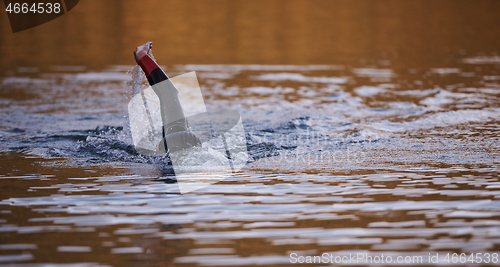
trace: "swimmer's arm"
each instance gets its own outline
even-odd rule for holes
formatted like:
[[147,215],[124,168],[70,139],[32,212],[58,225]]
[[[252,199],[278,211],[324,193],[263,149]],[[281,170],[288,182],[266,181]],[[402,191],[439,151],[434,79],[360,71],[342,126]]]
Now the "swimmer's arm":
[[138,47],[134,53],[136,61],[145,73],[149,83],[153,85],[168,79],[168,77],[163,71],[157,63],[148,55],[152,47],[152,41]]

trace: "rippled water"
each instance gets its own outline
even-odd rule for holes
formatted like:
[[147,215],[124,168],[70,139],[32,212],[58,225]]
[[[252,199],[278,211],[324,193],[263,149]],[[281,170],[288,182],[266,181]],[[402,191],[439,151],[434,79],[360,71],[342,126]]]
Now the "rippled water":
[[202,189],[180,195],[165,158],[141,156],[134,151],[127,121],[126,106],[131,94],[130,66],[111,66],[107,69],[89,70],[79,66],[21,69],[0,79],[0,182],[0,264],[16,263],[22,266],[43,266],[48,263],[70,266],[191,266],[290,265],[290,253],[315,256],[325,252],[346,255],[353,253],[400,256],[454,253],[500,252],[500,181],[498,176],[500,159],[500,58],[495,56],[457,58],[453,68],[408,69],[392,68],[387,60],[358,66],[336,65],[179,65],[166,67],[171,76],[196,70],[208,107],[234,109],[242,114],[250,157],[247,166],[234,176]]

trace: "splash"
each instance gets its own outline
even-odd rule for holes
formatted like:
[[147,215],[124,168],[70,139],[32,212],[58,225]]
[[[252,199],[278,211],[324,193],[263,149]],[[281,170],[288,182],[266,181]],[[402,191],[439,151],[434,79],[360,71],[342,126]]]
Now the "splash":
[[[239,112],[224,109],[211,111],[207,111],[195,71],[187,73],[166,80],[143,89],[141,81],[136,66],[132,74],[133,78],[132,87],[134,95],[128,105],[128,115],[131,134],[136,151],[143,156],[161,156],[167,153],[179,184],[180,192],[184,193],[205,187],[228,177],[242,168],[248,160],[245,133]],[[180,105],[185,109],[182,115],[189,121],[189,130],[201,140],[202,148],[194,147],[177,151],[164,151],[163,146],[163,126],[166,122],[164,115],[173,120],[185,118],[170,118],[176,114],[162,112],[162,108],[166,105],[158,96],[168,98],[170,92],[178,92]],[[181,139],[168,141],[168,147],[175,147],[177,142],[185,142]]]

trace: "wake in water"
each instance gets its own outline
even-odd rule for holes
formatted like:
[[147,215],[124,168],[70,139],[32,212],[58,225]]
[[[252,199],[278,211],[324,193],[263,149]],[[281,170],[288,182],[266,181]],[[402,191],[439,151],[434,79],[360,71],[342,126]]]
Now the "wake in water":
[[[281,156],[283,160],[270,161],[269,168],[302,169],[307,158],[331,159],[323,162],[326,167],[334,162],[352,162],[353,166],[363,159],[373,160],[368,154],[389,149],[394,153],[383,155],[384,162],[396,161],[397,154],[427,147],[434,152],[409,155],[416,160],[450,157],[449,162],[484,160],[468,154],[480,147],[485,151],[497,147],[494,142],[498,139],[496,131],[500,118],[498,84],[499,79],[495,65],[463,59],[463,66],[451,69],[441,68],[412,72],[370,67],[349,69],[341,66],[270,66],[248,65],[197,65],[175,66],[171,68],[173,73],[186,73],[195,69],[202,84],[204,97],[213,109],[227,108],[240,111],[246,133],[243,137],[248,156],[247,163],[262,159],[275,159]],[[66,73],[50,72],[31,77],[7,77],[1,80],[1,111],[4,115],[0,131],[0,150],[6,153],[19,153],[27,156],[71,159],[68,164],[99,164],[109,162],[169,165],[168,158],[160,156],[146,156],[139,154],[134,146],[126,113],[126,107],[131,98],[148,88],[147,82],[139,67],[119,66],[99,71]],[[212,154],[214,165],[227,159],[226,153],[203,150],[198,153]],[[190,164],[203,165],[205,156],[191,158]],[[461,84],[448,84],[450,76],[460,80]],[[440,142],[443,136],[454,136],[455,138]],[[23,92],[27,92],[22,100],[17,100]],[[243,157],[234,157],[235,160],[244,161]],[[401,76],[407,81],[400,84]],[[466,138],[467,143],[457,137]],[[454,146],[464,149],[450,149]]]
[[133,89],[134,95],[128,105],[128,110],[130,130],[136,151],[145,156],[165,156],[169,158],[177,178],[184,179],[187,173],[220,171],[229,174],[242,168],[246,163],[247,159],[245,134],[239,114],[233,111],[207,111],[195,72],[187,73],[170,79],[149,55],[152,45],[151,41],[143,46],[139,46],[134,54],[137,62],[146,76],[151,87],[145,89],[135,88],[142,83],[137,76],[137,69],[133,70]]

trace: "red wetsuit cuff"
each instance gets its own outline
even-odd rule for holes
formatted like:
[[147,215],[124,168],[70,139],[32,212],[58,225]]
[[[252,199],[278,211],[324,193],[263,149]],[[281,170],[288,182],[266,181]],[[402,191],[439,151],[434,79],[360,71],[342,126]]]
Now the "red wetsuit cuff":
[[138,63],[139,65],[145,73],[147,77],[149,77],[152,71],[158,68],[160,68],[158,64],[150,57],[147,55],[146,55],[140,59]]

